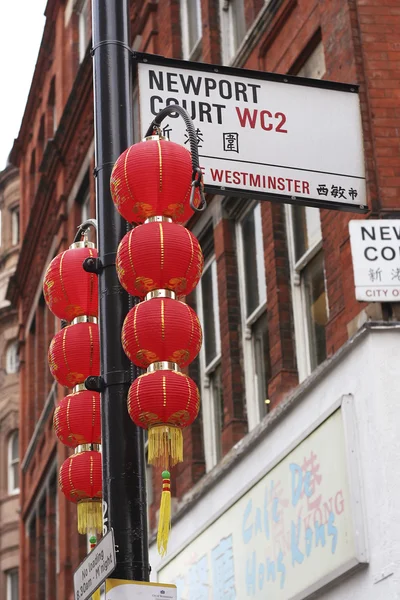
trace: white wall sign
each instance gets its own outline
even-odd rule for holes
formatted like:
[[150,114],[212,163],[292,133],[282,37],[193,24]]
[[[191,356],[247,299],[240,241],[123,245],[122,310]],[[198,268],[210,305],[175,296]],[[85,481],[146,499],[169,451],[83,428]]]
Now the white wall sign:
[[171,584],[166,584],[142,582],[114,579],[110,579],[106,581],[106,600],[177,600],[177,593],[176,586]]
[[87,600],[99,587],[114,570],[116,566],[116,561],[114,535],[113,530],[111,530],[101,539],[99,543],[82,562],[74,574],[74,600]]
[[175,583],[178,589],[178,600],[222,600],[226,598],[240,600],[252,599],[297,600],[306,598],[336,578],[365,560],[360,551],[361,527],[355,532],[348,476],[346,447],[342,409],[338,409],[307,437],[265,476],[195,539],[158,571],[158,578]]
[[[187,110],[196,127],[201,168],[203,168],[206,191],[228,195],[247,196],[345,210],[364,210],[367,204],[366,197],[363,142],[359,100],[356,86],[204,64],[173,60],[147,54],[134,54],[138,69],[141,132],[143,137],[156,114],[167,105],[178,104]],[[176,114],[162,121],[163,135],[183,145],[190,146],[183,119]]]
[[388,302],[400,302],[400,220],[388,220],[356,220],[350,221],[349,226],[354,275],[356,299],[365,301]]

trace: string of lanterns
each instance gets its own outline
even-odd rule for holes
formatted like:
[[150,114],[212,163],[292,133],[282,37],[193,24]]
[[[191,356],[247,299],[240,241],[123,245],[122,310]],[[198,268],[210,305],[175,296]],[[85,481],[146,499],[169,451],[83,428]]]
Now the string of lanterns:
[[98,310],[98,287],[96,275],[84,271],[82,265],[85,259],[97,257],[97,251],[92,243],[85,240],[71,245],[69,249],[55,257],[46,270],[43,284],[44,298],[49,309],[56,317],[70,323],[55,335],[51,342],[48,353],[48,360],[51,373],[57,382],[64,387],[73,388],[73,392],[62,399],[55,410],[53,423],[56,435],[63,444],[74,449],[75,453],[66,459],[62,465],[59,474],[59,486],[68,500],[77,504],[78,530],[80,534],[94,534],[102,531],[102,510],[101,506],[102,484],[100,394],[86,390],[84,382],[89,375],[100,375],[99,331],[97,322]]
[[[152,136],[129,148],[116,160],[110,182],[112,199],[118,211],[134,228],[121,240],[116,257],[116,270],[122,287],[130,294],[141,300],[126,316],[121,333],[121,344],[130,361],[146,371],[133,382],[128,392],[127,407],[130,416],[136,425],[148,430],[148,463],[162,467],[162,489],[157,542],[159,554],[166,554],[171,522],[170,468],[183,460],[183,428],[193,423],[199,412],[200,402],[199,390],[193,380],[181,371],[198,356],[202,341],[202,332],[197,314],[182,300],[196,288],[202,273],[204,261],[199,242],[183,225],[201,204],[199,188],[192,185],[193,172],[191,156],[186,148],[158,136]],[[87,377],[100,375],[100,348],[98,324],[98,284],[96,274],[85,271],[82,266],[85,259],[98,257],[94,245],[85,238],[54,258],[45,273],[43,287],[46,304],[55,316],[69,323],[52,338],[48,353],[50,371],[58,384],[74,390],[59,402],[54,414],[54,429],[59,440],[76,452],[62,463],[59,475],[59,485],[67,499],[77,504],[79,534],[91,534],[91,543],[96,541],[94,534],[102,531],[101,495],[102,489],[100,394],[86,389],[84,383]]]
[[[111,193],[116,208],[127,221],[136,225],[122,240],[117,251],[116,266],[120,283],[128,292],[142,300],[126,316],[121,333],[123,349],[132,363],[148,370],[133,382],[128,393],[128,412],[134,423],[148,431],[148,462],[163,467],[162,478],[163,482],[157,540],[158,551],[162,556],[166,553],[171,520],[170,468],[183,460],[183,440],[182,429],[192,423],[198,414],[200,403],[199,391],[194,381],[180,370],[195,360],[200,350],[202,339],[201,327],[196,313],[180,299],[193,291],[201,276],[204,260],[198,240],[182,225],[193,213],[189,200],[192,190],[192,166],[190,153],[183,147],[159,136],[153,136],[129,148],[116,160],[111,177]],[[194,205],[199,206],[200,198],[197,188],[194,195]]]

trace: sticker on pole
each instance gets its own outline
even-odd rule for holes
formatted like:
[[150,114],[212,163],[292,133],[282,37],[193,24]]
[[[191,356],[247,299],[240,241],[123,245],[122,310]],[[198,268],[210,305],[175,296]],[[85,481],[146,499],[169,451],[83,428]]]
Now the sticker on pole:
[[[195,125],[201,166],[203,170],[205,191],[230,196],[251,197],[335,209],[364,212],[367,208],[361,115],[357,86],[176,60],[145,54],[134,53],[138,71],[140,120],[142,138],[155,116],[166,106],[178,104],[187,110]],[[164,119],[161,125],[162,135],[189,148],[189,137],[183,120],[176,113]]]
[[113,528],[109,531],[78,567],[74,574],[74,600],[87,600],[100,586],[114,570],[116,566],[116,557]]
[[111,579],[106,581],[106,595],[105,600],[177,600],[177,590],[176,586],[171,584],[153,583],[114,579]]

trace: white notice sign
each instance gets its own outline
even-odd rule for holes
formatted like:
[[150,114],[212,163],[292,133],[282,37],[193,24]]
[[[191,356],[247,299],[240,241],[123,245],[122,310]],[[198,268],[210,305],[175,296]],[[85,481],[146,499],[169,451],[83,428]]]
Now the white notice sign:
[[177,600],[177,589],[175,585],[168,584],[141,582],[115,579],[111,579],[106,581],[106,600]]
[[[138,65],[139,94],[141,133],[143,137],[155,116],[167,105],[179,104],[187,110],[196,127],[199,153],[206,191],[231,196],[247,196],[345,210],[362,210],[366,208],[364,157],[359,99],[356,86],[204,64],[173,60],[151,55],[135,54]],[[161,127],[164,136],[189,148],[189,140],[183,119],[176,114],[163,119]]]
[[364,301],[391,302],[400,302],[400,220],[388,220],[356,220],[350,221],[349,226],[355,285],[356,299]]
[[101,540],[80,565],[74,574],[74,600],[87,600],[93,593],[110,575],[114,570],[116,566],[116,558],[115,551],[114,534],[112,528]]

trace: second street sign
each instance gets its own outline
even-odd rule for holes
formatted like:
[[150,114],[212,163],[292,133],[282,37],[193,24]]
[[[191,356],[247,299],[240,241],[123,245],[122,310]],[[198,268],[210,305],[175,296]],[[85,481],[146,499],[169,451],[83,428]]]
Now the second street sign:
[[[357,86],[184,61],[178,61],[153,55],[133,53],[138,72],[140,121],[142,138],[156,114],[167,105],[178,104],[187,110],[196,127],[199,153],[206,191],[231,196],[245,196],[334,209],[364,212],[367,207],[361,117]],[[189,148],[189,141],[183,120],[176,113],[162,121],[162,132],[164,136]]]

